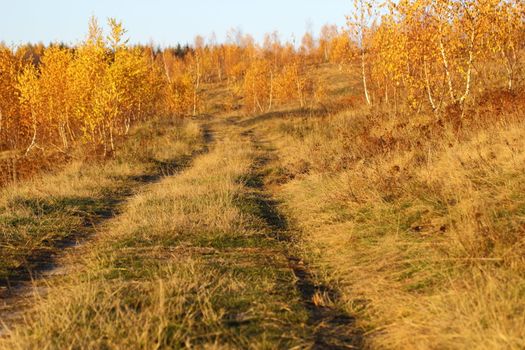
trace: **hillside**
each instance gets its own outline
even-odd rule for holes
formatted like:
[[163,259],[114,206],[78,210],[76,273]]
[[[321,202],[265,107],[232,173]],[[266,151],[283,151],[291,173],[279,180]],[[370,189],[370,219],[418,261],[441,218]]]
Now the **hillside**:
[[438,3],[409,1],[390,6],[379,22],[367,23],[379,15],[363,8],[344,30],[326,25],[317,39],[308,33],[296,47],[270,34],[261,45],[239,31],[234,42],[209,46],[199,36],[192,47],[164,48],[128,45],[122,23],[110,18],[107,36],[93,17],[86,40],[78,45],[0,47],[0,349],[521,349],[525,348],[525,163],[524,15],[522,2],[473,2]]

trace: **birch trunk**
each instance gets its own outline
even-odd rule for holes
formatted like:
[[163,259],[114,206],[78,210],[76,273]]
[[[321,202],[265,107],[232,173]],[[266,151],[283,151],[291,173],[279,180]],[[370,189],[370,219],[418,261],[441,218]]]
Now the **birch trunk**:
[[361,61],[362,75],[362,79],[365,97],[366,101],[368,105],[371,105],[371,101],[370,96],[368,90],[366,75],[365,62],[365,53],[364,49],[362,49],[361,54]]
[[474,57],[475,42],[476,32],[477,31],[473,30],[470,37],[469,54],[469,58],[467,64],[466,80],[464,93],[461,97],[459,101],[461,103],[463,103],[468,96],[469,96],[471,88],[472,74],[472,69]]
[[455,96],[449,64],[446,52],[441,35],[440,33],[439,43],[440,51],[440,53],[442,58],[442,62],[444,67],[448,86],[448,90],[450,97],[454,103],[456,100]]
[[425,78],[425,82],[427,93],[428,98],[432,108],[436,113],[437,109],[433,96],[430,84],[430,81],[428,73],[428,69],[427,64],[425,59],[423,65],[423,66]]
[[273,71],[271,71],[270,74],[270,89],[269,100],[268,111],[270,111],[272,107],[273,101]]

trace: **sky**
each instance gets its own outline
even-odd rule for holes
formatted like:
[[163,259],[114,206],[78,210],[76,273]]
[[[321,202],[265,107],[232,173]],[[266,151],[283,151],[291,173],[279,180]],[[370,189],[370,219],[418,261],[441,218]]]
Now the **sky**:
[[246,34],[252,34],[256,40],[262,40],[264,33],[279,31],[282,40],[291,40],[294,36],[298,42],[307,29],[318,33],[321,26],[328,23],[343,26],[345,22],[345,15],[349,13],[351,6],[351,0],[186,0],[4,0],[0,0],[2,10],[0,14],[0,41],[10,45],[15,45],[28,42],[37,43],[62,42],[70,44],[77,43],[85,38],[89,18],[94,15],[102,25],[108,17],[113,17],[123,22],[131,43],[154,43],[161,46],[191,43],[197,34],[209,38],[214,31],[219,42],[225,41],[227,32],[232,28],[237,28]]

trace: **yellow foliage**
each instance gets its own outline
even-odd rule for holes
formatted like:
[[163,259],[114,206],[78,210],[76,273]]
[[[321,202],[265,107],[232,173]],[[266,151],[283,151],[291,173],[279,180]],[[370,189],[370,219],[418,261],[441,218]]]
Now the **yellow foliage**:
[[13,147],[17,146],[19,135],[24,132],[20,127],[21,122],[20,115],[20,109],[19,100],[17,92],[17,77],[22,65],[21,60],[9,49],[0,44],[0,149],[7,147]]

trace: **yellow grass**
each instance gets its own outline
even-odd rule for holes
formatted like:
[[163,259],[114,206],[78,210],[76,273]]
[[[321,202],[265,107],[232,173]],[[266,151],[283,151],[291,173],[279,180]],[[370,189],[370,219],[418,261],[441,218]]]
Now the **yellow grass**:
[[[293,246],[314,269],[319,282],[338,291],[333,295],[317,290],[309,302],[317,306],[340,307],[357,318],[357,325],[364,335],[365,347],[377,349],[525,349],[525,135],[521,112],[506,105],[496,112],[487,107],[468,107],[463,116],[451,109],[440,115],[355,106],[357,83],[344,83],[349,74],[334,73],[333,67],[323,66],[311,72],[324,80],[339,75],[331,89],[327,105],[311,111],[282,106],[282,110],[245,118],[227,115],[174,128],[173,133],[138,133],[129,139],[130,147],[119,151],[122,157],[107,165],[73,164],[61,173],[5,190],[0,199],[7,218],[49,218],[26,203],[48,203],[50,198],[105,197],[104,190],[114,194],[123,188],[130,190],[129,179],[157,170],[169,176],[136,192],[121,209],[122,213],[98,230],[97,238],[69,258],[70,274],[50,279],[25,319],[0,340],[0,349],[84,348],[139,349],[185,348],[239,349],[310,348],[315,345],[316,329],[310,324],[287,259],[289,244],[276,241],[276,231],[260,207],[261,194],[249,186],[263,178],[281,203],[280,208],[291,228]],[[186,159],[198,147],[202,126],[215,130],[209,153],[198,155],[182,173],[169,167],[173,159]],[[222,101],[231,91],[207,85],[208,102],[215,112],[239,101]],[[256,178],[254,171],[266,159],[270,174]],[[53,222],[63,221],[68,225],[79,225],[75,217],[56,215]],[[31,235],[18,230],[19,242],[31,242]],[[329,113],[349,102],[346,109]],[[349,101],[340,101],[341,96],[350,96]],[[271,158],[271,148],[279,158]]]
[[282,250],[268,235],[269,231],[263,219],[255,214],[248,199],[249,191],[242,180],[250,175],[256,154],[251,143],[234,132],[215,133],[220,140],[209,153],[197,157],[187,170],[146,187],[126,204],[121,215],[112,220],[96,238],[82,249],[83,254],[71,257],[70,265],[75,266],[77,271],[51,281],[45,296],[37,298],[34,309],[27,312],[25,321],[15,327],[8,336],[0,340],[0,349],[43,349],[47,348],[74,349],[158,349],[181,348],[224,349],[262,349],[306,347],[310,340],[305,323],[306,317],[293,286],[293,276]]
[[73,162],[57,173],[51,173],[22,182],[10,185],[0,190],[0,278],[10,278],[14,269],[28,267],[26,260],[43,251],[56,250],[54,242],[69,236],[85,236],[91,228],[91,223],[99,219],[101,215],[108,215],[117,210],[118,202],[131,194],[141,183],[140,177],[162,175],[163,168],[176,167],[202,143],[202,133],[198,124],[187,121],[175,120],[156,120],[135,129],[128,140],[122,144],[118,158],[105,162],[98,162],[79,160]]
[[[525,235],[525,133],[519,117],[495,118],[494,125],[464,131],[460,138],[446,124],[438,137],[420,138],[419,130],[433,118],[402,117],[376,117],[366,110],[341,112],[326,118],[312,119],[291,118],[272,121],[256,126],[281,152],[275,181],[289,180],[283,187],[276,187],[276,192],[284,201],[283,208],[295,221],[304,234],[302,244],[308,257],[323,271],[326,280],[339,286],[345,309],[357,316],[359,325],[365,330],[367,346],[371,348],[410,349],[519,349],[525,347]],[[400,141],[392,146],[384,143],[390,137]]]

